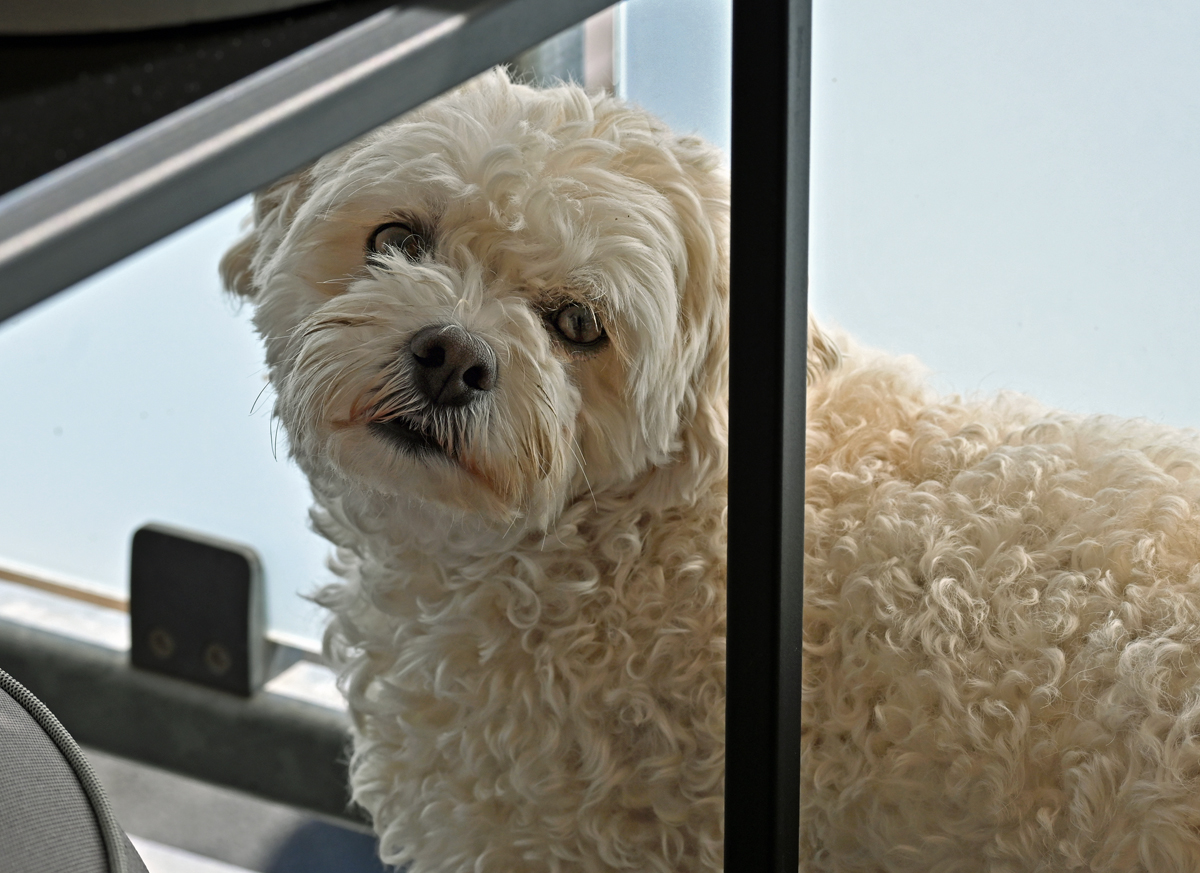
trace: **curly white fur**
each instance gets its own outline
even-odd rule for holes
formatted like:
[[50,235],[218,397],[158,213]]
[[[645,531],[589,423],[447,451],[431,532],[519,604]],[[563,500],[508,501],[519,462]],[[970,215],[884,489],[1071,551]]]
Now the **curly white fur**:
[[[535,91],[494,73],[416,111],[258,195],[254,228],[222,263],[228,285],[253,299],[292,452],[313,483],[316,527],[338,546],[336,569],[344,581],[319,596],[335,615],[326,639],[355,719],[352,789],[374,818],[386,860],[424,871],[718,871],[722,853],[727,247],[728,190],[717,153],[697,139],[677,137],[639,109],[571,87]],[[412,390],[411,373],[395,365],[416,330],[447,322],[466,329],[495,348],[499,371],[494,391],[464,410],[431,410]],[[580,301],[600,312],[608,341],[596,352],[581,354],[556,339],[544,316],[565,301]],[[397,251],[368,259],[365,248],[373,228],[399,217],[428,229],[433,251],[414,261]],[[444,453],[416,457],[372,433],[370,425],[399,411],[424,417]]]
[[843,361],[810,385],[806,504],[805,665],[802,716],[802,854],[810,871],[1090,871],[1193,871],[1200,869],[1200,437],[1147,422],[1061,414],[1014,394],[977,402],[932,396],[914,363],[857,348],[842,336]]
[[[385,859],[419,872],[716,871],[722,869],[726,458],[727,184],[712,148],[672,134],[640,110],[569,87],[535,92],[494,73],[424,107],[258,195],[254,227],[222,263],[229,287],[253,300],[292,453],[313,482],[315,526],[336,545],[340,582],[319,596],[334,614],[326,641],[354,715],[353,794],[373,815]],[[1200,450],[1196,437],[1147,423],[1060,415],[1016,395],[974,402],[933,397],[914,364],[865,350],[810,325],[802,767],[801,868],[811,871],[1194,871],[1200,868]],[[422,399],[404,362],[413,335],[430,324],[451,324],[484,339],[497,353],[496,386],[473,406],[436,410]],[[609,340],[586,355],[557,339],[545,314],[572,300],[599,312]],[[372,229],[401,218],[427,230],[428,252],[367,254]],[[405,451],[372,428],[398,415],[420,420],[439,448],[435,454]]]

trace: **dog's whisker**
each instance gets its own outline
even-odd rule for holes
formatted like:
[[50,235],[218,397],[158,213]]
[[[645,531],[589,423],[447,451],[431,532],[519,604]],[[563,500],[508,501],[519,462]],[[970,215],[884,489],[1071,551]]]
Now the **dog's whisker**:
[[267,381],[257,394],[252,404],[249,415],[253,416],[255,414],[259,402],[265,393],[271,388],[271,384]]
[[271,448],[273,460],[278,461],[278,456],[277,447],[279,434],[282,423],[278,416],[274,415],[272,418],[270,427],[271,441]]
[[588,492],[591,497],[594,508],[598,509],[599,507],[596,497],[589,478],[586,471],[586,462],[579,447],[576,435],[572,434],[571,438],[568,444],[577,461],[580,474],[583,476]]

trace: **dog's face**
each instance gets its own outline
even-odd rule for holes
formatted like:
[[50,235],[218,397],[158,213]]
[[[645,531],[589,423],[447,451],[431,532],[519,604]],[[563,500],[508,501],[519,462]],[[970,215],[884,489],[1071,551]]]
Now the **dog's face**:
[[311,477],[359,492],[414,497],[413,506],[476,515],[495,525],[544,527],[574,496],[629,486],[649,470],[676,465],[723,435],[727,293],[727,186],[714,150],[695,139],[678,139],[642,111],[568,87],[540,91],[513,84],[494,72],[400,119],[257,195],[254,228],[226,257],[221,268],[230,288],[253,299],[282,419],[295,456]]

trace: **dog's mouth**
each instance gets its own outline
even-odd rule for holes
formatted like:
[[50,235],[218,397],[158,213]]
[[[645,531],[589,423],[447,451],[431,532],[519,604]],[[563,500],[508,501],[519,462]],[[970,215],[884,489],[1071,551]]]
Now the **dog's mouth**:
[[406,417],[395,417],[389,419],[370,422],[368,426],[370,432],[396,448],[415,457],[425,457],[436,455],[448,457],[447,451],[437,439],[417,421]]

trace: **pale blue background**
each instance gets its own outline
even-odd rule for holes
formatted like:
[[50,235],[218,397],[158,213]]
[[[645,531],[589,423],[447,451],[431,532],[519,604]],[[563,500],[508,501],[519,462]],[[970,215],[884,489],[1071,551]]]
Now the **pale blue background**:
[[[1146,416],[1182,425],[1200,424],[1193,336],[1200,317],[1200,3],[1087,0],[976,2],[817,2],[815,17],[811,301],[819,316],[839,322],[870,343],[921,356],[948,390],[1018,388],[1067,408]],[[246,318],[219,290],[215,267],[247,207],[231,206],[0,328],[0,556],[123,590],[129,535],[144,521],[166,522],[253,544],[265,558],[272,626],[314,636],[320,616],[294,592],[311,590],[324,579],[325,544],[305,527],[306,487],[272,432],[260,354]],[[623,91],[677,127],[729,144],[729,0],[631,0],[624,10],[625,48],[618,69]]]
[[325,543],[306,529],[307,485],[286,456],[284,437],[273,433],[261,351],[244,311],[222,293],[216,263],[236,234],[249,205],[242,200],[0,326],[0,477],[4,523],[0,525],[0,563],[16,560],[118,591],[127,591],[129,539],[139,525],[153,520],[247,543],[260,551],[267,579],[269,621],[278,628],[315,638],[320,632],[319,612],[295,593],[312,590],[324,577]]
[[1175,1],[1054,0],[817,2],[815,19],[811,305],[875,345],[917,354],[938,372],[942,386],[969,391],[1014,387],[1071,410],[1113,412],[1191,426],[1200,424],[1195,335],[1200,324],[1200,3]]
[[728,0],[632,0],[621,5],[617,18],[618,40],[614,78],[621,95],[651,110],[679,132],[698,132],[727,152],[730,144],[731,57],[732,3]]

